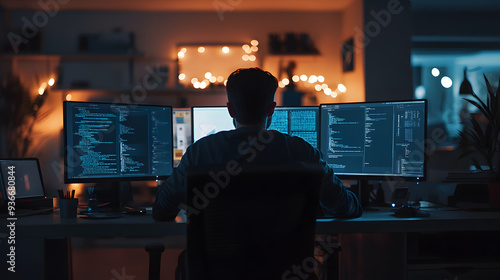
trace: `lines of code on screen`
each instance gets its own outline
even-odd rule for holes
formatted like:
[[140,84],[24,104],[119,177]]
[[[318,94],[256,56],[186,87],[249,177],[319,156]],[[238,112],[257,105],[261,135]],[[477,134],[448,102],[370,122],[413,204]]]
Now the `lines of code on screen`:
[[168,176],[172,171],[172,136],[171,111],[170,107],[136,105],[117,105],[101,103],[66,102],[65,124],[67,147],[66,159],[67,177],[75,179],[96,178],[122,178]]
[[319,109],[316,107],[276,107],[275,111],[272,117],[272,121],[269,129],[279,131],[279,132],[299,137],[303,139],[315,148],[318,146],[318,113]]
[[361,103],[329,104],[321,106],[321,150],[325,156],[325,159],[338,175],[383,176],[424,177],[424,143],[426,124],[425,101],[402,101],[400,102]]

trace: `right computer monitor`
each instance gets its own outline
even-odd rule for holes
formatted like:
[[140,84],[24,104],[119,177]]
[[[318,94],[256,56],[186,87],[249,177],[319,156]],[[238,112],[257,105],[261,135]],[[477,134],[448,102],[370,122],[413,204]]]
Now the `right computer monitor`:
[[333,169],[339,177],[354,179],[385,179],[395,177],[412,180],[421,180],[425,178],[425,146],[427,119],[426,100],[413,100],[409,101],[371,102],[354,103],[326,104],[320,105],[320,148],[325,160]]

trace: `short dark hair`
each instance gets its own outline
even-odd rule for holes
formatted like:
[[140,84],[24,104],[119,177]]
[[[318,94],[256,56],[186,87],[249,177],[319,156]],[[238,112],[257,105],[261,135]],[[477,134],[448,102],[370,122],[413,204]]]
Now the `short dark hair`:
[[236,120],[240,123],[246,125],[255,125],[262,124],[267,116],[269,107],[274,100],[274,96],[278,85],[277,79],[270,73],[259,68],[241,68],[231,73],[227,80],[226,89],[228,100],[233,106]]

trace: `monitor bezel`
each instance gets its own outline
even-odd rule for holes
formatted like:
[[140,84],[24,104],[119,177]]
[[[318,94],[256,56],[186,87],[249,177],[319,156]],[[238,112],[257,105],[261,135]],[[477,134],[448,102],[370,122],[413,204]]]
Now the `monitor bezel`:
[[[94,101],[63,101],[63,119],[64,157],[63,161],[64,169],[64,184],[73,183],[89,183],[112,182],[142,181],[166,180],[173,173],[174,167],[173,138],[173,132],[172,115],[173,107],[169,105],[138,104],[136,103],[131,104]],[[155,176],[135,176],[97,177],[75,178],[68,178],[68,153],[67,112],[67,108],[70,103],[76,104],[77,103],[83,103],[92,104],[126,106],[155,107],[170,108],[170,112],[169,116],[170,120],[171,140],[171,155],[172,173],[167,175]]]
[[341,174],[335,173],[336,176],[342,179],[357,180],[371,180],[398,181],[407,181],[422,182],[427,180],[428,148],[426,144],[427,140],[428,112],[428,103],[427,99],[413,99],[411,100],[401,100],[379,101],[352,102],[340,103],[321,103],[319,106],[319,125],[320,127],[318,133],[319,142],[319,146],[318,150],[323,154],[321,149],[322,135],[322,110],[324,105],[340,105],[373,104],[392,103],[409,102],[423,102],[425,111],[424,118],[424,148],[423,155],[424,161],[423,172],[423,176],[400,176],[388,175],[356,174]]

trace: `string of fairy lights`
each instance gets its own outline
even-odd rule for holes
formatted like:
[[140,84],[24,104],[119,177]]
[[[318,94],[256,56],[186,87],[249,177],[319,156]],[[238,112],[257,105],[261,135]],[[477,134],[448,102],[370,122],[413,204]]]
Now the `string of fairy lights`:
[[[312,87],[317,92],[322,92],[326,95],[335,98],[340,94],[348,92],[344,84],[340,83],[332,89],[325,81],[324,75],[308,75],[302,74],[300,75],[293,75],[290,82],[289,78],[284,78],[279,81],[279,87],[284,88],[292,82],[292,81],[296,83],[303,82],[303,85],[307,87]],[[227,80],[224,76],[215,74],[211,71],[206,71],[202,77],[193,77],[189,82],[194,89],[205,89],[211,86],[226,86]],[[258,40],[253,40],[248,44],[240,45],[244,52],[244,53],[241,57],[242,61],[248,61],[252,62],[257,60],[256,54],[259,49],[259,44]],[[188,56],[188,49],[184,47],[179,49],[177,56],[180,61]],[[221,53],[226,54],[230,53],[235,46],[221,46],[220,49]],[[186,80],[188,76],[186,73],[179,73],[178,80],[186,84],[190,84]],[[204,54],[207,48],[203,46],[199,46],[197,49],[198,54]]]

